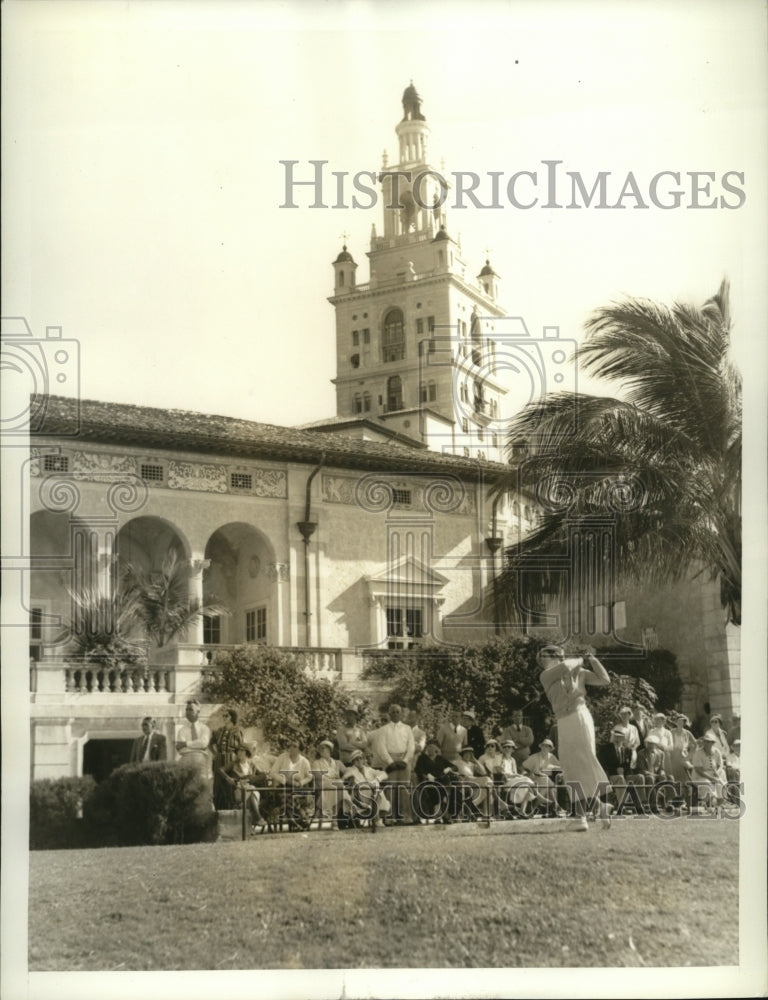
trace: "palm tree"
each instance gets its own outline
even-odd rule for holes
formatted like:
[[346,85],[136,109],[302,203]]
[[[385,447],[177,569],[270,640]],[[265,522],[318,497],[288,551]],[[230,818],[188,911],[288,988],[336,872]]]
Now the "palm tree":
[[106,595],[97,587],[84,586],[78,589],[68,588],[71,604],[71,616],[55,643],[66,643],[66,660],[74,662],[95,663],[111,669],[121,666],[146,666],[147,658],[145,643],[135,640],[132,635],[135,624],[136,604],[132,598],[124,600]]
[[159,570],[145,570],[132,564],[127,565],[122,575],[122,600],[132,607],[132,618],[159,649],[171,640],[181,635],[204,615],[225,615],[229,613],[228,608],[215,604],[203,605],[189,597],[189,567],[179,556],[175,549],[168,549]]
[[663,585],[703,571],[720,582],[721,601],[731,623],[741,624],[741,379],[729,358],[730,336],[729,286],[725,279],[716,295],[699,308],[677,303],[671,308],[647,300],[629,299],[594,312],[586,324],[587,340],[580,350],[580,364],[587,373],[619,384],[623,399],[565,393],[553,394],[529,406],[513,419],[508,438],[511,470],[494,489],[534,494],[542,512],[537,527],[509,554],[509,568],[498,578],[499,589],[507,599],[515,596],[526,604],[547,594],[563,595],[568,582],[551,558],[566,553],[568,532],[596,516],[610,514],[615,533],[615,562],[622,576]]

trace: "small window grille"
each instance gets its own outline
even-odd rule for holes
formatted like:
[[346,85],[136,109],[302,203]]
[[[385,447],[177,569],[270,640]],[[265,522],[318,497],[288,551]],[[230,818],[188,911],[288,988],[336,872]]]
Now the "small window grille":
[[370,344],[370,328],[364,328],[362,332],[363,336],[363,344]]
[[152,464],[146,464],[142,463],[140,467],[140,474],[142,479],[146,481],[158,482],[162,482],[164,478],[164,470],[162,465]]
[[56,472],[63,473],[68,472],[69,466],[69,459],[67,456],[55,455],[46,455],[43,459],[43,470],[46,472]]
[[408,489],[403,489],[393,488],[392,492],[393,496],[393,506],[402,508],[405,507],[410,507],[412,500],[412,492]]
[[353,346],[358,346],[360,341],[359,336],[359,331],[355,329],[352,333],[352,340]]
[[244,490],[248,490],[252,489],[253,478],[251,473],[232,472],[230,476],[230,487],[233,489]]

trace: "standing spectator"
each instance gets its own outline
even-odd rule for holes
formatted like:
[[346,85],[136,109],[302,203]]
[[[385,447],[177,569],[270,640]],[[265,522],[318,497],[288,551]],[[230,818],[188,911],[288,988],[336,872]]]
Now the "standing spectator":
[[223,709],[224,724],[212,733],[210,748],[213,753],[213,772],[214,778],[213,787],[214,805],[217,810],[233,809],[234,804],[232,783],[223,779],[222,775],[237,758],[237,750],[244,743],[242,730],[237,726],[238,714],[234,709],[227,708]]
[[358,708],[351,705],[344,710],[344,722],[336,729],[336,741],[338,748],[340,760],[343,765],[348,765],[352,754],[355,750],[365,751],[368,744],[368,738],[364,730],[358,725]]
[[132,747],[130,759],[130,763],[140,763],[156,761],[165,761],[167,757],[167,743],[166,738],[163,734],[156,732],[156,720],[151,717],[145,717],[141,722],[142,735],[135,740]]
[[514,756],[519,771],[524,762],[530,755],[534,737],[533,731],[528,726],[523,724],[523,714],[521,709],[515,709],[512,713],[512,720],[510,725],[503,729],[500,737],[501,741],[512,740],[515,744]]
[[461,717],[461,725],[466,728],[467,732],[466,744],[472,747],[475,756],[479,756],[484,752],[485,742],[485,738],[483,730],[477,723],[477,718],[474,710],[463,710]]
[[209,747],[211,740],[211,732],[207,725],[199,721],[200,711],[200,705],[197,699],[190,699],[186,704],[185,710],[186,722],[179,725],[176,736],[175,748],[182,759],[191,761],[197,766],[201,774],[206,780],[210,780],[211,774],[211,756],[209,752]]
[[[389,722],[372,733],[370,744],[373,766],[385,771],[390,782],[404,783],[410,787],[411,774],[415,753],[415,746],[412,728],[402,721],[402,707],[393,703],[389,709]],[[399,801],[399,809],[394,800],[392,803],[396,817],[402,815],[400,822],[408,825],[413,823],[409,794],[403,794],[404,788],[395,786],[392,791]]]
[[437,739],[441,755],[450,761],[455,762],[460,758],[461,748],[467,744],[467,730],[459,721],[461,715],[457,712],[452,712],[450,720],[440,725],[437,732]]
[[707,733],[702,739],[701,746],[694,751],[692,759],[693,772],[692,776],[698,795],[698,803],[707,807],[716,807],[722,804],[726,777],[722,755],[716,745],[716,739],[711,733]]
[[731,724],[728,730],[728,738],[731,744],[732,745],[738,738],[740,741],[740,716],[734,715],[731,720]]
[[624,735],[624,746],[628,749],[636,752],[640,745],[640,735],[636,726],[631,725],[630,720],[632,716],[632,709],[628,706],[623,706],[618,713],[618,719],[613,728],[622,728]]
[[427,734],[420,726],[420,717],[418,711],[412,710],[408,713],[407,724],[411,726],[414,738],[415,754],[416,756],[425,750]]
[[691,757],[697,746],[697,742],[692,732],[687,728],[690,724],[688,717],[682,713],[675,716],[674,727],[671,732],[672,744],[665,766],[668,775],[674,782],[679,783],[683,794],[687,797],[686,783],[690,780],[692,767]]
[[638,701],[634,701],[631,706],[632,710],[632,714],[629,720],[629,724],[634,726],[638,730],[639,748],[643,747],[645,738],[650,728],[650,721],[642,703]]
[[724,761],[730,750],[726,734],[722,727],[722,716],[718,714],[713,714],[710,718],[710,725],[704,735],[713,735],[716,746]]

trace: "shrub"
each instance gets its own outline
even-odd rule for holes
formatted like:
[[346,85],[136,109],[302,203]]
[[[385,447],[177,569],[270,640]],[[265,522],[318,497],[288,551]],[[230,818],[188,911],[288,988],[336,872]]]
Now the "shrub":
[[241,723],[246,726],[259,724],[272,748],[282,749],[290,738],[298,739],[306,747],[331,734],[336,726],[348,696],[339,685],[306,672],[293,654],[265,646],[240,646],[217,655],[213,665],[219,669],[205,682],[204,691],[207,698],[237,707]]
[[97,787],[92,776],[79,777],[65,777],[57,779],[42,779],[32,782],[30,788],[30,818],[29,841],[31,850],[81,848],[89,845],[89,832],[82,818],[83,807]]
[[183,761],[124,765],[116,769],[106,780],[99,784],[85,805],[85,817],[96,841],[105,846],[150,845],[212,841],[218,837],[217,814],[213,811],[209,784],[195,765]]

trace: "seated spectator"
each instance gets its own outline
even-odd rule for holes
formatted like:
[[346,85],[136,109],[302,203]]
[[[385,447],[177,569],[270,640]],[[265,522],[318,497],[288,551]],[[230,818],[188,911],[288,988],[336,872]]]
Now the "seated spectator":
[[[344,782],[350,791],[351,810],[349,818],[354,818],[356,813],[361,811],[365,812],[369,809],[371,801],[375,801],[380,814],[388,814],[391,810],[391,805],[381,787],[382,781],[386,780],[387,775],[385,771],[375,769],[366,762],[365,754],[358,749],[351,752],[350,757],[350,762],[345,769],[342,776]],[[358,790],[358,785],[363,787]]]
[[493,783],[487,770],[476,757],[472,746],[468,745],[462,748],[459,760],[455,762],[459,781],[471,783],[474,787],[470,799],[471,806],[469,812],[469,818],[475,818],[480,811],[487,812],[493,801],[490,793]]
[[493,738],[486,741],[485,745],[484,752],[478,759],[480,764],[484,767],[488,775],[492,777],[495,783],[503,780],[502,769],[502,765],[503,757],[501,753],[499,741]]
[[497,798],[501,805],[501,813],[509,818],[513,818],[527,812],[536,798],[535,784],[529,776],[519,773],[514,754],[517,748],[513,739],[501,740],[500,749],[501,753],[493,777],[496,786]]
[[733,742],[728,755],[725,760],[725,765],[727,781],[740,782],[740,749],[741,741],[737,737]]
[[626,784],[625,777],[634,772],[636,761],[636,753],[634,749],[630,749],[627,744],[628,739],[627,726],[616,725],[611,732],[609,743],[601,745],[598,752],[598,758],[612,784]]
[[339,760],[332,758],[331,753],[334,744],[329,740],[322,740],[317,747],[318,755],[311,765],[315,783],[315,789],[320,793],[319,802],[322,816],[336,818],[339,812],[349,813],[352,804],[349,794],[342,786],[342,777],[343,767]]
[[252,827],[266,825],[259,808],[260,798],[260,792],[252,786],[261,784],[266,777],[263,773],[258,772],[252,763],[252,752],[246,745],[242,744],[237,747],[235,760],[226,767],[220,768],[219,773],[220,782],[230,788],[232,793],[231,798],[232,806],[240,806],[245,795]]
[[[418,784],[434,785],[433,789],[427,786],[420,794],[420,809],[428,814],[435,815],[440,811],[440,807],[446,793],[442,790],[451,784],[453,776],[457,773],[456,766],[440,754],[438,742],[435,738],[428,738],[423,752],[418,756],[414,769],[414,774]],[[446,811],[443,817],[443,822],[452,822]]]
[[693,753],[692,762],[692,779],[695,784],[698,797],[698,803],[708,808],[717,807],[722,804],[726,777],[722,755],[716,745],[716,739],[714,735],[708,732],[702,739],[701,744]]
[[270,775],[277,784],[291,787],[295,789],[308,787],[314,782],[309,762],[301,753],[301,746],[297,740],[291,740],[287,745],[286,750],[276,758],[270,771]]
[[523,770],[533,778],[536,788],[537,799],[549,815],[559,815],[565,812],[558,807],[557,794],[557,781],[562,772],[560,763],[554,752],[554,743],[548,738],[541,741],[538,752],[528,757],[523,764]]
[[[641,795],[641,800],[644,806],[648,806],[648,793],[653,786],[668,779],[665,769],[666,756],[654,731],[649,731],[645,739],[645,746],[638,752],[637,769],[638,775],[642,775],[644,780]],[[666,795],[663,800],[658,802],[659,807],[666,804]]]

